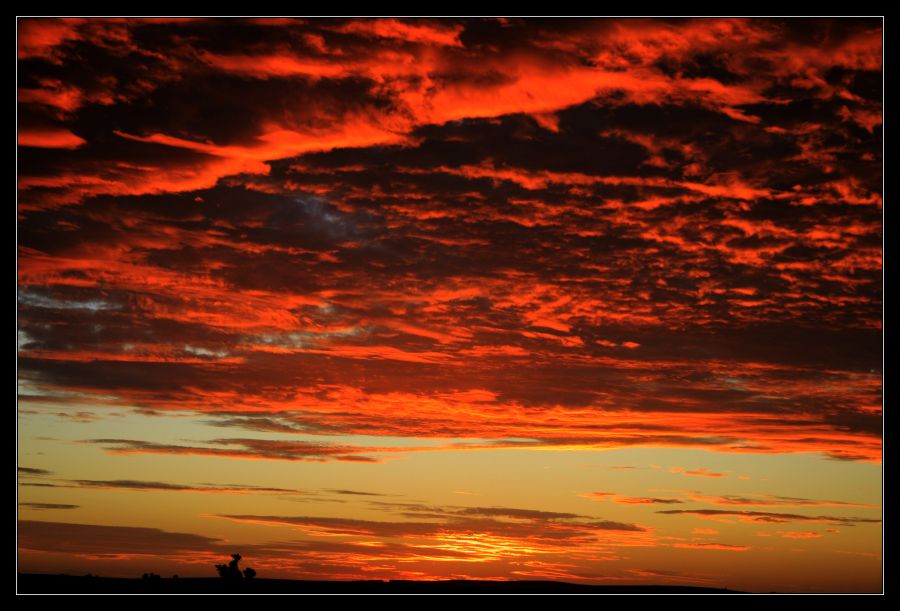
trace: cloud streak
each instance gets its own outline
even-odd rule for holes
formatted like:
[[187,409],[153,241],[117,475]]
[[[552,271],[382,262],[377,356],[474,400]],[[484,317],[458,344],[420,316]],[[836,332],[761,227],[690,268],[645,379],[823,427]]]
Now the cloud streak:
[[745,510],[690,509],[683,510],[668,510],[656,511],[660,514],[675,515],[692,515],[702,518],[736,518],[740,521],[770,523],[782,523],[798,521],[803,522],[816,522],[845,525],[850,526],[860,524],[880,524],[882,520],[875,518],[820,515],[808,515],[788,513]]

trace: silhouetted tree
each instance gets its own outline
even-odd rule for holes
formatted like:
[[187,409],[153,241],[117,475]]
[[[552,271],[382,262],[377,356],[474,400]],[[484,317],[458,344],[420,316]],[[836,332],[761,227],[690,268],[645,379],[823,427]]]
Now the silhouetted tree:
[[227,565],[223,564],[215,565],[220,577],[229,581],[236,581],[244,578],[251,579],[256,576],[256,572],[253,568],[248,567],[242,571],[239,567],[239,563],[242,558],[240,554],[232,554],[232,560]]

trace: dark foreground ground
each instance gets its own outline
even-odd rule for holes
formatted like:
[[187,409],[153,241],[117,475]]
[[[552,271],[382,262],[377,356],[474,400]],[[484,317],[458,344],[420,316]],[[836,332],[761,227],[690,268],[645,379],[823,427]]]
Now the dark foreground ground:
[[255,579],[231,585],[218,578],[198,578],[132,579],[32,574],[19,574],[17,592],[23,594],[88,593],[125,594],[152,593],[181,593],[188,594],[211,593],[280,594],[466,594],[553,594],[559,593],[582,594],[714,594],[737,593],[731,590],[698,587],[626,585],[595,586],[552,581],[508,581],[502,582],[457,580],[447,581],[311,581],[268,579]]

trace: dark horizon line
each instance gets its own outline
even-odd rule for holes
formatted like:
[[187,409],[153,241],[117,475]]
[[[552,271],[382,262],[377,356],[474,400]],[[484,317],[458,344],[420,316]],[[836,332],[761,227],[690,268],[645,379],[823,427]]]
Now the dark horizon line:
[[[725,588],[683,585],[651,584],[585,584],[554,580],[531,579],[527,580],[479,580],[475,579],[419,580],[396,579],[386,580],[315,580],[272,578],[255,578],[231,583],[217,577],[169,577],[152,579],[121,577],[105,577],[89,574],[82,576],[63,574],[17,573],[17,593],[196,593],[358,593],[362,594],[395,593],[447,594],[456,593],[548,593],[599,593],[689,594],[710,593],[717,594],[748,593]],[[340,586],[340,591],[330,589],[335,586]]]

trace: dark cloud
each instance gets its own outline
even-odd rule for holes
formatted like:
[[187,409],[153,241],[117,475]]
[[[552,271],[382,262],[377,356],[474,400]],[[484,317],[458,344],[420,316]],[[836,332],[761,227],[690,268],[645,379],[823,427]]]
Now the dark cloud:
[[[878,461],[881,456],[882,252],[881,22],[877,19],[599,19],[175,20],[23,20],[19,21],[19,376],[34,389],[25,402],[69,392],[148,413],[193,410],[217,426],[281,434],[348,434],[525,440],[526,447],[575,443],[587,446],[675,445],[731,451],[819,452],[837,459]],[[122,440],[106,445],[119,451],[288,459],[374,461],[372,448],[339,448],[309,443],[231,439],[193,446]],[[73,406],[55,413],[84,423],[102,414]]]
[[18,540],[20,549],[60,553],[103,555],[137,554],[160,555],[191,551],[215,550],[220,540],[194,534],[170,532],[154,528],[146,528],[20,520],[18,526]]
[[76,509],[80,507],[79,505],[69,504],[50,503],[28,502],[20,502],[19,505],[22,506],[37,510],[59,510]]
[[378,497],[387,496],[389,495],[378,493],[368,492],[352,490],[342,489],[327,489],[325,492],[342,495]]
[[673,515],[682,514],[694,515],[700,517],[734,517],[746,521],[768,523],[780,523],[798,521],[830,523],[848,526],[867,523],[880,524],[882,520],[874,518],[819,515],[815,516],[774,512],[750,511],[737,511],[706,509],[693,509],[691,510],[663,510],[656,513]]
[[[311,532],[324,532],[329,534],[366,535],[383,537],[432,536],[443,533],[464,533],[479,532],[489,535],[556,540],[583,540],[593,533],[604,531],[631,533],[643,533],[646,529],[638,525],[611,521],[582,519],[585,517],[524,510],[507,509],[497,511],[487,508],[468,508],[474,511],[458,510],[443,510],[439,508],[432,513],[409,512],[408,515],[442,520],[438,522],[411,521],[387,522],[347,518],[296,516],[222,515],[218,517],[240,521],[279,524],[296,526]],[[524,522],[493,519],[497,517],[510,518],[522,517],[521,513],[527,516]],[[539,529],[534,528],[535,522],[539,522],[544,526]],[[546,518],[542,514],[567,517]],[[534,518],[537,513],[542,518]]]
[[486,517],[493,521],[505,519],[513,520],[517,522],[526,521],[536,524],[543,524],[551,530],[558,526],[587,527],[602,530],[629,532],[643,532],[647,529],[639,525],[605,520],[598,520],[590,516],[563,512],[556,512],[517,508],[495,507],[434,506],[417,503],[404,503],[377,501],[369,501],[370,507],[416,519],[437,519],[450,522],[454,524],[470,522],[474,518]]
[[124,480],[68,480],[74,487],[108,489],[123,489],[147,491],[174,491],[228,493],[247,493],[294,494],[301,492],[297,490],[257,486],[226,484],[206,484],[186,485],[163,482]]
[[18,466],[17,470],[19,474],[30,476],[39,476],[50,475],[53,473],[47,470],[36,468]]
[[[108,451],[119,453],[137,453],[214,456],[233,458],[261,458],[277,460],[318,461],[333,460],[353,462],[380,462],[377,458],[361,454],[365,452],[390,452],[391,448],[369,448],[289,441],[280,441],[257,439],[218,439],[206,441],[214,447],[190,446],[121,439],[92,439],[84,442],[105,446]],[[120,484],[141,484],[127,481]],[[143,482],[147,484],[157,484],[153,482]],[[88,481],[75,480],[80,483]],[[159,484],[164,487],[170,484]]]
[[716,505],[755,506],[794,506],[798,507],[809,506],[836,506],[859,507],[876,507],[876,505],[843,501],[805,498],[774,495],[708,495],[694,491],[685,491],[691,500],[704,502]]
[[676,498],[656,497],[634,497],[622,495],[611,492],[592,492],[581,496],[595,500],[602,501],[609,500],[617,503],[637,505],[646,504],[680,504],[685,502],[685,500]]

